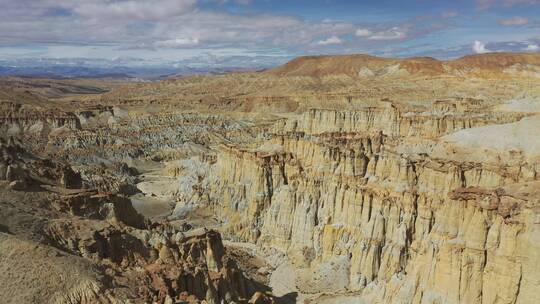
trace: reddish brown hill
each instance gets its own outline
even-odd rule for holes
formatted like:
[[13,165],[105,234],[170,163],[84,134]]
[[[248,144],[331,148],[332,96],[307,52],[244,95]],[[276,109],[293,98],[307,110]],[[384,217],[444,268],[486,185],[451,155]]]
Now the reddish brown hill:
[[367,71],[368,73],[372,72],[377,75],[387,75],[389,69],[396,68],[399,64],[399,69],[406,70],[409,74],[432,75],[439,75],[456,70],[470,69],[485,70],[489,70],[490,73],[495,72],[503,72],[504,69],[512,66],[518,64],[538,66],[540,69],[540,54],[518,53],[491,53],[487,54],[470,55],[454,60],[446,61],[442,61],[429,57],[419,57],[400,59],[385,58],[367,55],[306,56],[297,58],[281,66],[266,72],[267,73],[280,76],[300,76],[317,77],[335,75],[346,75],[354,77]]
[[409,73],[416,74],[418,73],[432,75],[436,75],[444,73],[444,67],[443,62],[433,58],[429,57],[415,57],[413,58],[409,58],[398,60],[398,62],[402,68],[406,69]]
[[280,76],[309,76],[316,77],[341,74],[350,75],[357,75],[361,68],[378,69],[393,64],[395,60],[367,55],[359,54],[357,55],[341,55],[329,56],[325,55],[319,56],[303,56],[294,59],[284,65],[268,71],[268,73]]
[[485,54],[469,55],[452,61],[448,61],[447,65],[453,68],[464,68],[471,67],[490,70],[495,70],[507,68],[517,64],[540,66],[540,53],[489,53]]

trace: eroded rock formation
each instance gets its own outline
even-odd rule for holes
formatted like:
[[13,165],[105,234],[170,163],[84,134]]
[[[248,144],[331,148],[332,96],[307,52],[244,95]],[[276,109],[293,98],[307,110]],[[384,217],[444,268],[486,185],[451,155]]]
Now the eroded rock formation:
[[[0,280],[14,282],[0,286],[11,302],[106,303],[134,302],[281,303],[338,303],[350,301],[362,303],[537,303],[540,283],[539,225],[540,211],[540,123],[540,62],[535,54],[487,54],[446,61],[424,58],[394,60],[364,56],[307,56],[270,71],[176,78],[155,82],[107,86],[96,94],[72,95],[47,100],[38,82],[33,88],[29,80],[9,80],[24,87],[24,91],[4,91],[2,102],[0,162]],[[23,288],[34,281],[43,281],[32,288]],[[58,79],[57,87],[71,86]]]
[[[68,165],[62,165],[50,160],[34,158],[16,143],[11,140],[1,145],[9,177],[15,176],[34,188],[33,193],[26,189],[13,189],[4,182],[1,186],[0,237],[0,277],[3,283],[1,289],[6,303],[32,302],[37,303],[122,303],[126,301],[167,303],[173,301],[217,303],[228,302],[247,303],[255,292],[259,292],[266,298],[263,285],[246,276],[226,250],[218,232],[206,229],[189,231],[166,223],[154,222],[143,217],[134,209],[129,199],[111,194],[100,194],[94,189],[80,189],[80,178]],[[77,179],[79,188],[73,186]]]
[[[532,303],[539,300],[535,294],[540,278],[533,269],[538,262],[537,246],[535,242],[539,199],[522,197],[528,190],[540,186],[537,179],[540,162],[535,158],[508,163],[501,159],[496,163],[468,158],[466,154],[456,155],[451,147],[441,147],[435,138],[459,129],[475,127],[475,123],[450,114],[446,121],[426,114],[417,122],[413,115],[399,116],[392,107],[359,112],[311,111],[294,120],[277,121],[274,135],[265,146],[267,151],[247,150],[230,146],[222,146],[215,165],[215,180],[210,192],[223,210],[219,212],[229,222],[228,233],[236,237],[265,246],[279,247],[293,257],[300,255],[298,265],[316,270],[339,257],[344,257],[348,276],[346,290],[361,291],[371,303]],[[492,121],[512,121],[521,117],[509,115]],[[480,125],[490,124],[490,114],[478,120]]]

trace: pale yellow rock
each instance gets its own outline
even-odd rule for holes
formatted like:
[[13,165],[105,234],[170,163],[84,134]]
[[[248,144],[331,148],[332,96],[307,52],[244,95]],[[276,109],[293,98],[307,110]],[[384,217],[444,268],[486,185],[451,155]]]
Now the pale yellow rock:
[[[222,212],[230,220],[228,233],[263,246],[271,246],[290,253],[308,249],[314,251],[313,269],[338,257],[349,259],[349,291],[359,291],[371,303],[515,303],[532,303],[539,278],[531,269],[539,270],[540,264],[531,264],[530,260],[538,259],[538,253],[527,248],[539,207],[536,202],[527,208],[526,200],[513,199],[520,212],[503,211],[503,201],[509,201],[511,194],[503,194],[503,199],[490,203],[490,197],[450,198],[449,194],[458,189],[482,189],[487,195],[499,187],[535,178],[525,170],[514,170],[502,163],[467,161],[467,155],[436,154],[437,158],[429,158],[430,145],[418,146],[419,138],[433,138],[486,122],[461,120],[432,122],[429,117],[404,116],[394,107],[354,112],[310,110],[296,120],[280,121],[273,127],[278,134],[267,142],[267,147],[281,147],[263,152],[251,152],[235,147],[222,147],[212,171],[217,182],[210,191],[214,199],[221,202]],[[537,162],[522,163],[520,168],[536,168]],[[310,137],[296,135],[298,131],[309,133]],[[530,265],[525,278],[524,264]],[[509,219],[503,214],[515,214]],[[514,120],[513,115],[502,119]]]

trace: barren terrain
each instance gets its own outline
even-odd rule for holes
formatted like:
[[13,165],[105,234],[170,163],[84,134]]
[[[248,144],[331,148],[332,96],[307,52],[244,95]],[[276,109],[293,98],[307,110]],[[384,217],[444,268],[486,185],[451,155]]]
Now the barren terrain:
[[272,70],[209,76],[178,77],[160,81],[133,83],[94,79],[39,79],[8,77],[0,79],[0,293],[6,303],[476,303],[540,303],[540,94],[540,54],[499,53],[470,56],[445,62],[429,58],[391,59],[362,55],[301,57]]

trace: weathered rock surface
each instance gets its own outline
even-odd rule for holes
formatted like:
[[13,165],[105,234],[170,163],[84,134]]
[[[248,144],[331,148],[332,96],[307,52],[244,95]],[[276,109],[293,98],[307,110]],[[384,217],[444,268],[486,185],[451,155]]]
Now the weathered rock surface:
[[[471,160],[465,154],[449,156],[453,151],[443,150],[432,139],[459,129],[480,130],[474,123],[458,124],[424,123],[434,118],[426,117],[416,128],[408,116],[373,114],[382,110],[369,108],[369,115],[312,110],[294,120],[278,121],[271,141],[274,151],[264,152],[231,146],[221,146],[215,166],[215,174],[210,192],[222,209],[220,213],[228,223],[228,234],[264,246],[278,247],[293,257],[300,255],[296,264],[312,273],[338,257],[344,257],[349,277],[341,286],[350,291],[360,291],[370,303],[533,303],[539,300],[535,294],[540,279],[536,271],[539,257],[534,239],[540,209],[538,197],[523,197],[524,190],[504,191],[505,187],[520,185],[540,186],[537,179],[540,162],[538,158],[524,157],[520,160],[499,158],[498,162]],[[329,270],[325,273],[334,284],[338,278]],[[492,122],[520,119],[511,115]],[[482,125],[491,123],[488,115],[480,119]],[[314,290],[326,291],[322,285]],[[297,278],[297,284],[305,284]]]
[[[12,302],[131,302],[290,303],[484,303],[538,303],[540,282],[539,226],[540,212],[540,158],[537,133],[540,98],[540,57],[535,54],[484,54],[445,62],[429,58],[389,59],[366,56],[307,56],[270,71],[176,78],[147,83],[105,86],[100,94],[46,98],[53,93],[41,91],[42,79],[32,88],[30,80],[11,80],[25,89],[0,95],[4,116],[0,118],[0,195],[0,279],[15,282],[2,286]],[[41,266],[32,263],[34,257],[51,269],[49,280]],[[58,80],[54,86],[71,87],[71,82]],[[27,289],[29,282],[46,281]],[[266,285],[273,286],[276,296],[271,295]]]
[[259,291],[264,296],[260,299],[272,299],[264,293],[264,285],[247,277],[224,247],[219,232],[206,230],[187,232],[166,223],[152,222],[136,212],[129,199],[120,196],[99,194],[94,189],[72,189],[72,182],[81,179],[70,167],[49,160],[33,158],[19,146],[11,142],[2,146],[5,160],[17,164],[37,189],[27,193],[26,188],[16,189],[10,184],[0,185],[0,265],[2,286],[0,290],[5,303],[123,303],[128,300],[137,303],[177,301],[216,303],[247,303],[255,292]]

